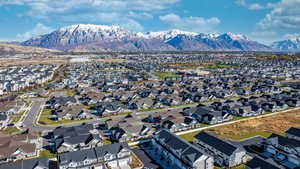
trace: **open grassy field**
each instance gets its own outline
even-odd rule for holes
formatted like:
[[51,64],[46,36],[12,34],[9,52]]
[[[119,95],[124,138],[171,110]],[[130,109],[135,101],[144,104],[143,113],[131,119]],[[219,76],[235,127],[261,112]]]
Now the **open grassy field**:
[[[256,136],[269,137],[273,133],[280,134],[278,135],[283,135],[285,131],[291,127],[300,127],[300,110],[296,110],[292,111],[282,113],[276,114],[271,116],[255,119],[251,119],[240,122],[235,123],[211,128],[204,131],[210,132],[215,134],[221,138],[235,140],[233,141],[238,141]],[[186,140],[192,142],[194,136],[200,132],[194,132],[186,134],[179,136]]]
[[300,110],[296,110],[294,111],[293,111],[277,114],[270,116],[257,119],[247,120],[242,122],[238,122],[234,124],[217,127],[209,129],[206,131],[212,132],[216,134],[222,138],[225,138],[235,140],[240,140],[248,138],[259,135],[264,137],[268,137],[272,133],[280,134],[282,135],[285,131],[291,127],[300,127]]

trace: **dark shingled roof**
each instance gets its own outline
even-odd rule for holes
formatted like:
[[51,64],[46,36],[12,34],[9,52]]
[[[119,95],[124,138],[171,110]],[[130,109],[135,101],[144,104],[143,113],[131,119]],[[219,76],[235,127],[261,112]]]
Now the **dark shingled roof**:
[[205,132],[201,132],[195,136],[195,138],[207,144],[212,147],[213,147],[217,150],[229,156],[231,156],[233,153],[235,151],[239,148],[229,143],[214,136],[210,134]]
[[87,150],[82,150],[78,151],[70,152],[59,155],[59,162],[62,164],[67,164],[73,161],[74,162],[80,162],[85,160],[86,159],[97,159],[96,155],[94,151],[94,149],[85,149]]
[[100,157],[104,157],[107,153],[112,154],[116,154],[120,152],[123,148],[128,148],[128,143],[122,142],[124,143],[117,143],[113,144],[105,145],[101,147],[96,147],[95,150],[96,154],[98,158]]
[[53,135],[57,137],[61,136],[64,137],[72,137],[76,136],[89,134],[89,131],[94,129],[94,128],[92,124],[81,124],[83,125],[68,127],[59,127],[53,130]]
[[288,146],[296,147],[300,147],[300,141],[293,139],[292,139],[285,137],[275,134],[273,134],[268,138],[276,138],[278,139],[278,143],[279,145]]
[[252,160],[247,163],[246,162],[246,166],[252,169],[280,169],[280,168],[274,165],[269,163],[266,161],[256,157],[255,156]]
[[120,152],[123,148],[128,148],[128,143],[117,143],[115,144],[105,145],[103,146],[90,149],[82,150],[71,152],[64,153],[59,155],[58,157],[60,164],[64,164],[62,165],[68,164],[73,161],[76,162],[84,161],[86,159],[95,159],[104,157],[107,153],[115,155]]
[[298,128],[291,127],[291,128],[286,131],[286,133],[299,137],[300,137],[300,129]]
[[[201,157],[201,156],[205,154],[202,152],[196,147],[186,141],[175,135],[166,130],[161,130],[155,135],[155,139],[161,144],[163,144],[167,146],[163,146],[170,152],[174,154],[175,157],[181,160],[186,164],[189,165],[189,163],[193,163],[194,162]],[[173,153],[174,151],[175,149],[176,154]]]
[[49,159],[47,157],[43,157],[41,158],[37,158],[26,160],[21,161],[4,165],[0,165],[0,169],[33,169],[37,167],[44,168],[44,169],[48,169],[49,167]]

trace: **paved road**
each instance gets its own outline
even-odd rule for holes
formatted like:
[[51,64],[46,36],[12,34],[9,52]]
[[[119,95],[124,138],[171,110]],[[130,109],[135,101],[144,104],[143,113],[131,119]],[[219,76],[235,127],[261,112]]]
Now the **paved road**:
[[35,122],[38,117],[40,111],[45,102],[43,99],[39,99],[37,100],[33,100],[32,103],[31,107],[27,114],[22,123],[24,128],[28,128],[35,131],[41,131],[48,130],[51,128],[39,126],[36,126]]

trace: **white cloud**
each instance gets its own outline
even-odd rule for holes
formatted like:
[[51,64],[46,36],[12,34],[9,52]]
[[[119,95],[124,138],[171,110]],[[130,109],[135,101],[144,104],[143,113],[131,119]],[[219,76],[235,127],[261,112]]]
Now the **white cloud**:
[[88,23],[93,22],[100,22],[101,24],[110,25],[117,25],[129,30],[136,31],[142,31],[145,29],[144,28],[140,23],[135,20],[125,16],[123,14],[115,12],[116,13],[108,13],[102,12],[104,13],[91,13],[85,14],[71,15],[61,16],[61,19],[64,21],[71,22],[84,21],[88,21]]
[[251,33],[250,36],[251,38],[256,40],[257,41],[261,42],[265,44],[270,44],[275,41],[278,41],[279,40],[278,35],[279,34],[275,31],[264,31],[256,30],[256,31]]
[[17,34],[17,38],[21,40],[27,40],[33,37],[34,37],[45,34],[50,33],[52,30],[53,32],[53,29],[44,25],[40,23],[36,24],[34,28],[30,31],[20,34]]
[[215,28],[221,22],[218,18],[214,17],[206,19],[202,17],[193,17],[195,16],[185,17],[183,18],[173,13],[171,13],[164,16],[161,16],[159,17],[161,21],[168,25],[170,29],[181,29],[187,31],[201,32],[205,33],[212,32],[216,32]]
[[268,7],[272,9],[269,13],[265,15],[265,16],[258,24],[260,28],[267,29],[293,29],[295,30],[300,28],[300,0],[281,0],[277,3],[270,3],[269,2]]
[[249,9],[252,10],[257,10],[264,9],[264,7],[257,3],[252,3],[254,4],[250,4]]
[[143,30],[143,26],[139,22],[139,20],[152,19],[154,14],[161,13],[165,12],[168,9],[170,9],[180,2],[180,0],[0,0],[0,6],[7,5],[15,5],[26,6],[27,11],[16,15],[20,17],[28,17],[28,16],[40,19],[45,19],[50,20],[54,19],[59,22],[60,21],[65,23],[70,22],[82,23],[92,22],[98,24],[118,25],[127,27],[131,25],[131,30],[138,31]]
[[42,17],[40,16],[46,17],[51,14],[56,13],[69,12],[78,9],[86,9],[99,12],[104,12],[104,11],[108,12],[125,11],[148,11],[152,12],[155,11],[159,11],[171,8],[175,4],[177,4],[180,0],[134,0],[83,0],[38,0],[40,1],[34,0],[1,0],[0,5],[6,5],[10,4],[19,5],[24,5],[30,8],[28,14],[34,17]]
[[250,10],[259,10],[264,9],[266,8],[261,5],[262,4],[256,3],[247,3],[246,0],[235,0],[235,3],[239,5],[240,6],[246,7]]
[[139,13],[131,11],[130,10],[127,16],[138,19],[152,19],[153,17],[154,16],[149,13],[143,12],[144,13]]
[[298,37],[300,37],[300,33],[293,33],[289,34],[290,33],[286,34],[282,37],[285,39],[292,39]]
[[263,37],[268,36],[272,36],[276,35],[276,32],[274,31],[260,31],[258,32],[252,32],[251,34],[254,36],[262,36]]
[[144,27],[139,23],[134,20],[127,20],[129,21],[120,24],[120,26],[124,28],[129,30],[142,31],[144,30]]

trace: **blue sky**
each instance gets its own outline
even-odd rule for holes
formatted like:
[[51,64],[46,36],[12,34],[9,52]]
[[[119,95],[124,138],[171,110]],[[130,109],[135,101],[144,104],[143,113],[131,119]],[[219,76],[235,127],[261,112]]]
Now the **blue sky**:
[[0,41],[11,41],[15,40],[20,41],[42,34],[48,33],[61,27],[79,23],[90,24],[118,25],[131,30],[143,32],[176,29],[201,33],[221,33],[230,32],[244,34],[255,40],[266,43],[298,36],[300,36],[300,0],[0,0]]

